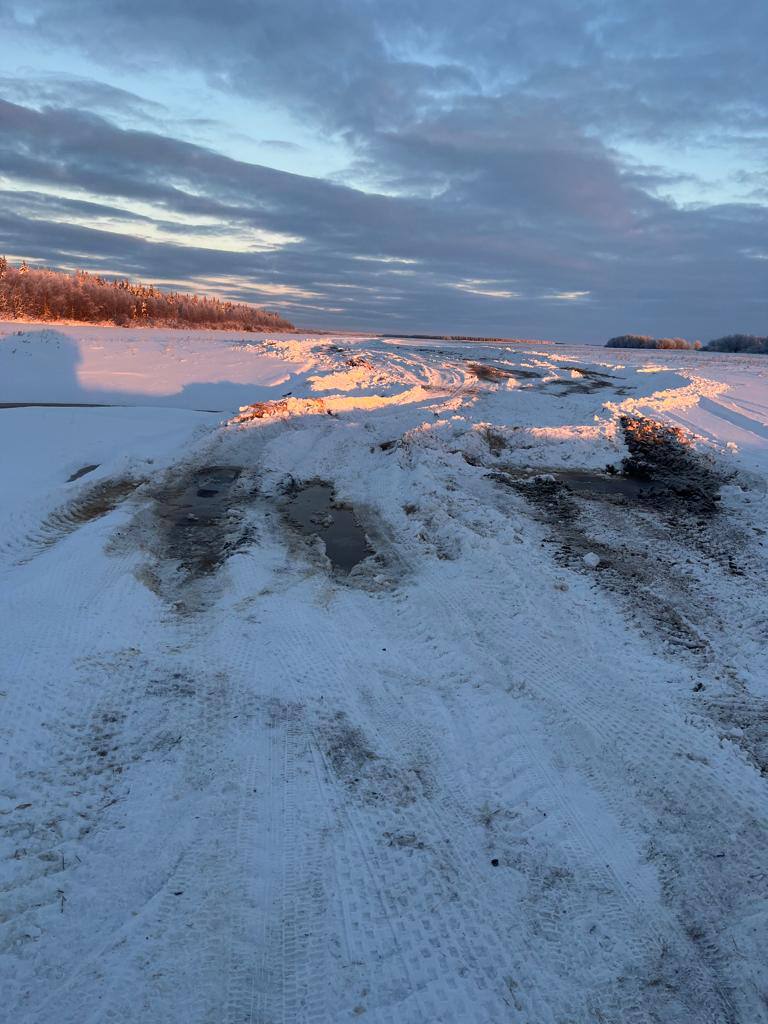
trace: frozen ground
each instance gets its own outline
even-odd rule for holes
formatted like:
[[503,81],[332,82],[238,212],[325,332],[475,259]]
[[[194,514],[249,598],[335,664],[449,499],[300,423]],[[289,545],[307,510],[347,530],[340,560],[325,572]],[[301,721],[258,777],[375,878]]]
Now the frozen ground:
[[[768,597],[765,589],[768,518],[768,359],[688,353],[184,333],[4,326],[0,330],[0,403],[105,403],[108,408],[0,408],[0,659],[0,969],[4,1018],[17,1024],[289,1024],[363,1020],[384,1024],[757,1024],[768,1019],[766,770],[768,766]],[[364,528],[371,553],[348,574],[329,564],[322,540],[303,537],[289,515],[303,483],[327,481]],[[630,456],[643,479],[601,472]]]

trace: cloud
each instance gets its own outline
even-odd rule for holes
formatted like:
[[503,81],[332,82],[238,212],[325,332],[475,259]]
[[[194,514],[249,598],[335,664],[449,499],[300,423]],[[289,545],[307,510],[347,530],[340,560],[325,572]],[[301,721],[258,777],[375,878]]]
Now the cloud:
[[295,152],[304,151],[305,147],[297,143],[288,140],[270,139],[261,139],[260,141],[261,145],[276,149],[280,149]]
[[[324,295],[333,323],[375,328],[405,317],[417,328],[490,330],[530,335],[563,333],[586,340],[593,330],[620,329],[622,322],[657,330],[662,320],[679,332],[682,311],[698,335],[722,329],[725,309],[764,315],[763,264],[748,253],[763,250],[767,220],[764,208],[736,205],[686,212],[645,196],[633,182],[625,185],[608,152],[589,145],[585,151],[613,185],[621,216],[603,216],[600,207],[572,202],[573,181],[566,184],[564,197],[555,202],[556,181],[544,176],[545,202],[532,173],[500,197],[497,184],[511,165],[504,150],[487,190],[469,191],[460,175],[444,196],[432,200],[379,195],[231,159],[204,148],[157,134],[119,129],[105,119],[69,111],[37,110],[0,103],[0,160],[7,176],[36,186],[0,192],[0,242],[5,249],[63,265],[111,266],[116,273],[197,281],[231,279],[233,294],[243,298],[266,297],[273,306],[288,298],[300,312],[302,300]],[[246,232],[272,233],[276,243],[264,251],[239,244]],[[578,326],[556,314],[557,305],[584,309]],[[514,318],[498,317],[499,300],[514,298]],[[109,225],[119,220],[133,229],[118,233]],[[314,303],[306,309],[314,318],[325,312]],[[568,290],[551,286],[556,279],[568,279]],[[218,244],[205,237],[214,222]],[[582,293],[590,293],[591,303],[575,303]],[[67,196],[49,197],[57,188]]]
[[145,121],[154,121],[168,112],[164,105],[137,95],[131,92],[92,78],[63,73],[38,75],[33,73],[22,77],[18,75],[0,75],[0,95],[37,108],[51,107],[58,108],[86,109],[94,112],[116,115],[125,115]]
[[[63,263],[76,258],[146,277],[229,281],[240,297],[257,294],[248,280],[273,289],[263,295],[298,303],[323,296],[312,316],[338,310],[324,322],[374,327],[405,317],[416,328],[514,334],[558,334],[583,341],[629,330],[703,337],[732,330],[764,330],[768,301],[765,278],[766,180],[757,158],[768,132],[768,68],[763,57],[768,11],[762,0],[747,0],[735,11],[699,2],[544,0],[534,6],[487,0],[480,18],[472,4],[401,0],[371,6],[346,0],[285,0],[280,5],[221,0],[213,7],[174,0],[135,0],[131,5],[82,0],[37,0],[32,10],[11,4],[0,8],[0,32],[80,54],[88,73],[165,71],[206,81],[211,97],[261,100],[344,145],[353,161],[332,181],[229,158],[220,152],[215,119],[199,118],[209,146],[181,141],[168,113],[147,106],[132,93],[83,78],[24,79],[0,108],[1,246]],[[696,195],[706,178],[707,201],[685,206],[668,196]],[[279,128],[264,150],[297,147]],[[142,25],[142,46],[134,46],[136,24]]]
[[[487,0],[481,14],[466,0],[446,6],[443,0],[396,0],[369,6],[345,0],[288,0],[275,4],[220,0],[216,5],[191,5],[181,0],[136,0],[129,4],[105,4],[98,0],[38,0],[19,25],[18,18],[6,21],[33,39],[76,47],[98,65],[146,68],[171,65],[200,72],[217,88],[244,96],[265,95],[328,126],[366,139],[371,132],[395,131],[455,96],[504,96],[552,101],[566,118],[579,127],[675,138],[714,126],[720,131],[766,124],[768,109],[768,69],[762,55],[768,32],[768,9],[762,0],[743,0],[738,9],[692,0],[617,0],[609,6],[593,0],[542,0],[534,6]],[[138,24],[142,27],[141,47],[134,43]]]
[[513,299],[521,297],[519,292],[507,289],[490,287],[495,282],[480,280],[469,280],[450,284],[449,286],[457,290],[466,292],[470,294],[489,298],[500,299]]

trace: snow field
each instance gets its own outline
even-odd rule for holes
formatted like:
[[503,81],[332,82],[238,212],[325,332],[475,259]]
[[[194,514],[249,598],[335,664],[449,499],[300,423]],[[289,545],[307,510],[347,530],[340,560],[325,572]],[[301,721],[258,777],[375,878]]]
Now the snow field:
[[[193,411],[184,372],[165,395],[136,388],[130,408],[0,409],[4,479],[14,482],[3,505],[0,549],[2,765],[0,769],[0,972],[11,1017],[32,1024],[98,1022],[455,1022],[738,1022],[766,1020],[765,894],[766,620],[764,531],[768,393],[760,361],[702,355],[338,338],[213,339],[235,352],[217,394],[206,352],[192,375],[220,414]],[[660,418],[691,431],[693,453],[723,474],[722,511],[707,523],[684,509],[562,493],[556,473],[618,464],[626,453],[619,417],[626,413]],[[164,490],[199,466],[241,466],[222,533],[233,540],[223,564],[201,576],[170,556],[158,510]],[[376,553],[346,576],[331,571],[321,548],[292,534],[282,513],[286,485],[322,479],[355,508]],[[99,329],[105,367],[121,367],[127,332]],[[188,357],[187,342],[170,332],[146,342],[159,359]],[[295,403],[237,423],[236,406],[280,399],[290,390]],[[6,375],[7,401],[66,401],[52,374],[41,399],[17,392]],[[31,361],[45,368],[48,342],[30,337]],[[126,395],[106,372],[98,399]],[[516,485],[516,472],[542,478],[540,492]],[[584,564],[580,545],[588,542],[601,563]],[[96,462],[100,468],[68,484],[73,471]]]

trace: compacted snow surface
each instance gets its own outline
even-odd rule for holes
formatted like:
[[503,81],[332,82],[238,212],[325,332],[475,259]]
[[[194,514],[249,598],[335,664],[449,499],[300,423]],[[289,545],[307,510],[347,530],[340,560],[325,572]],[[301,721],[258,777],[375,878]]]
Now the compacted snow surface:
[[[768,599],[766,595],[768,358],[568,347],[40,327],[0,327],[0,403],[75,403],[0,409],[0,660],[0,977],[3,1019],[16,1024],[285,1024],[361,1020],[394,1024],[642,1024],[755,1024],[768,1019],[767,935]],[[348,572],[329,561],[322,538],[344,515],[365,531],[364,557]],[[302,533],[291,510],[307,483],[327,502]],[[624,477],[622,459],[641,460],[645,475]]]

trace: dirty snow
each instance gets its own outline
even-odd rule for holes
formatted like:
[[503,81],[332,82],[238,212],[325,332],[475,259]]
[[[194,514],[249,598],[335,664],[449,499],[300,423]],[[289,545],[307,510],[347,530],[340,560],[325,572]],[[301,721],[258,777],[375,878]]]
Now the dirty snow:
[[[259,336],[4,325],[0,331],[0,402],[97,404],[105,407],[0,408],[0,622],[0,730],[0,961],[4,1014],[13,1024],[318,1022],[600,1024],[748,1024],[768,1020],[766,806],[768,755],[767,595],[768,360],[751,357],[530,345],[500,346],[342,337]],[[334,508],[320,510],[307,537],[291,521],[290,501],[306,485],[327,495],[365,531],[371,554],[348,572],[329,563],[322,538]],[[632,458],[649,472],[636,488],[608,486]]]

